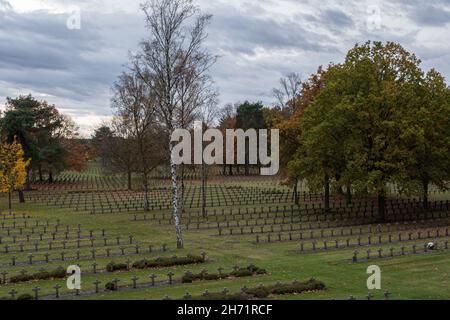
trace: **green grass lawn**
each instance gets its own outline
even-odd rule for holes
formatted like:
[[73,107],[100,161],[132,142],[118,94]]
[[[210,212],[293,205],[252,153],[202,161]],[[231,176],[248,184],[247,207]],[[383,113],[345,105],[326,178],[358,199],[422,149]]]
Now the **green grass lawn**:
[[[102,283],[100,287],[115,278],[121,279],[119,285],[130,284],[132,276],[137,275],[140,281],[149,282],[148,275],[155,273],[158,279],[165,280],[169,271],[173,271],[175,280],[188,270],[196,272],[206,269],[212,274],[220,267],[230,271],[234,265],[245,266],[252,263],[267,270],[269,274],[243,278],[195,282],[191,284],[177,284],[137,289],[128,289],[94,295],[79,296],[78,299],[160,299],[167,295],[174,299],[180,298],[187,292],[194,296],[199,295],[206,289],[213,293],[226,287],[232,292],[238,292],[242,286],[252,287],[261,284],[272,284],[278,281],[289,282],[295,279],[304,280],[313,277],[324,282],[327,287],[326,291],[271,297],[275,299],[346,299],[351,295],[359,299],[365,299],[368,292],[366,285],[367,276],[366,269],[370,264],[376,264],[381,268],[382,274],[381,283],[382,289],[373,291],[375,299],[383,299],[383,290],[389,290],[391,299],[450,299],[449,279],[450,275],[450,251],[445,251],[357,263],[351,263],[352,253],[354,249],[305,254],[298,254],[298,242],[259,244],[237,237],[216,237],[217,230],[185,231],[185,250],[175,250],[175,234],[173,226],[161,225],[151,221],[130,222],[132,214],[123,213],[93,215],[73,212],[69,209],[60,209],[53,207],[44,208],[28,203],[23,205],[16,205],[15,211],[19,213],[25,212],[38,219],[60,219],[61,223],[76,226],[80,223],[85,231],[91,229],[97,230],[106,229],[109,236],[120,235],[125,238],[132,233],[140,244],[153,243],[156,247],[166,242],[170,251],[164,253],[158,252],[128,257],[132,261],[147,257],[166,256],[207,253],[208,261],[204,264],[181,266],[152,270],[143,270],[115,273],[88,274],[82,277],[82,290],[94,290],[93,282],[98,278]],[[54,291],[53,286],[59,282],[63,287],[60,292],[66,293],[70,292],[65,288],[65,280],[47,280],[17,284],[0,285],[0,296],[8,296],[8,292],[13,288],[20,293],[32,293],[32,288],[39,286],[41,295],[51,295]],[[48,271],[59,266],[65,267],[76,262],[52,262],[47,265],[20,266],[1,268],[12,274],[17,274],[23,269],[33,272],[44,266]],[[124,257],[95,259],[100,267],[105,267],[109,261],[124,262]],[[0,254],[0,263],[10,262],[10,255]],[[82,267],[92,265],[93,261],[79,261]],[[5,208],[4,200],[0,205]]]

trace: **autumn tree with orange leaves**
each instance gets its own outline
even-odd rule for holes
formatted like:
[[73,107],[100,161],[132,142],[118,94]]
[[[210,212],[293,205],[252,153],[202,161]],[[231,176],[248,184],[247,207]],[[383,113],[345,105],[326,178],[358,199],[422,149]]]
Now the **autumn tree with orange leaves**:
[[86,170],[88,161],[91,157],[93,151],[91,147],[88,143],[84,143],[78,139],[61,139],[60,143],[64,151],[64,155],[63,159],[67,169],[79,172]]
[[312,74],[306,81],[301,81],[300,76],[295,73],[290,73],[287,77],[280,79],[280,88],[274,89],[274,95],[278,101],[277,108],[266,110],[266,122],[280,130],[280,166],[282,174],[286,177],[287,183],[293,186],[293,196],[295,204],[299,205],[299,197],[298,186],[300,178],[298,170],[288,165],[299,148],[299,137],[301,133],[300,121],[305,109],[313,103],[317,95],[324,86],[323,77],[326,71],[320,66],[316,73]]

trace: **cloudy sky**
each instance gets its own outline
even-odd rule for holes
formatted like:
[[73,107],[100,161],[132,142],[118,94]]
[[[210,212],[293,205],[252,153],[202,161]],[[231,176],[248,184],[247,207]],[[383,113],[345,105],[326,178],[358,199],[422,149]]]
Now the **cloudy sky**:
[[[197,0],[203,11],[213,14],[207,46],[211,52],[221,56],[211,73],[221,93],[220,104],[233,103],[246,100],[261,101],[268,105],[273,104],[272,89],[277,86],[280,77],[291,72],[299,72],[304,79],[320,65],[342,61],[346,53],[355,43],[369,40],[396,41],[417,54],[422,60],[424,69],[436,68],[448,78],[450,73],[450,0],[388,0],[324,0],[320,1],[304,0]],[[77,121],[84,135],[88,135],[91,129],[111,115],[110,100],[110,87],[127,62],[129,52],[137,50],[139,41],[146,36],[143,15],[139,8],[140,0],[0,0],[0,105],[4,105],[5,97],[31,93],[38,98],[54,103]],[[78,29],[78,11],[80,24]]]

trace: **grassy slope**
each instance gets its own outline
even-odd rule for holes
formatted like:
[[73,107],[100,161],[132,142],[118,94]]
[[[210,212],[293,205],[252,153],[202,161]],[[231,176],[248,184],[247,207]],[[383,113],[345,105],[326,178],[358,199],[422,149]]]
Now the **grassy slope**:
[[[205,268],[214,273],[219,266],[229,270],[236,264],[243,266],[249,263],[253,263],[268,270],[270,274],[265,276],[179,285],[124,291],[86,297],[82,299],[161,299],[166,294],[173,298],[179,298],[187,292],[196,296],[206,289],[210,291],[218,291],[225,287],[235,292],[242,286],[255,286],[261,283],[272,283],[276,281],[290,281],[294,279],[304,280],[312,276],[324,282],[329,289],[325,292],[279,297],[285,299],[347,299],[350,294],[362,300],[367,294],[366,282],[367,276],[366,269],[369,264],[378,264],[382,271],[382,290],[375,292],[375,298],[382,299],[385,288],[392,292],[391,299],[450,299],[449,279],[450,267],[450,254],[445,252],[382,260],[376,260],[370,263],[351,263],[352,250],[311,254],[299,254],[295,251],[298,245],[294,242],[257,245],[231,237],[219,238],[211,235],[215,231],[190,231],[185,233],[186,248],[181,251],[174,250],[174,232],[170,226],[158,226],[151,222],[131,222],[129,214],[109,214],[92,216],[54,208],[38,209],[29,204],[16,208],[16,212],[27,212],[34,217],[55,219],[60,217],[61,222],[76,226],[79,222],[85,230],[106,228],[109,234],[125,235],[134,234],[140,243],[148,242],[157,244],[168,243],[170,251],[166,255],[207,252],[209,261],[206,265],[178,267],[172,269],[178,279],[186,270],[199,271]],[[132,275],[137,274],[142,280],[154,271],[162,279],[166,279],[167,268],[163,270],[144,270],[137,273],[90,275],[82,278],[84,288],[93,288],[92,282],[98,277],[103,283],[115,277],[122,279],[121,284],[128,283]],[[32,293],[31,289],[37,285],[41,287],[43,293],[53,293],[52,286],[57,282],[64,285],[64,281],[42,281],[35,283],[0,286],[0,296],[5,296],[13,287],[21,293]],[[17,267],[6,270],[16,274],[25,267]],[[103,259],[97,262],[103,267],[108,261]],[[42,266],[34,266],[26,270],[37,269]],[[82,266],[92,262],[81,262]],[[53,267],[65,264],[57,263]],[[135,256],[130,260],[138,260]],[[0,261],[6,261],[0,256]],[[119,258],[114,261],[125,260]],[[0,203],[1,208],[5,203]]]

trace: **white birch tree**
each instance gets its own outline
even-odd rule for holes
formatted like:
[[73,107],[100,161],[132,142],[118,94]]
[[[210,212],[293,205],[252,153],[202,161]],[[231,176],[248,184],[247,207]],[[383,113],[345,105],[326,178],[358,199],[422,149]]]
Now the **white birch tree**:
[[[206,28],[211,18],[209,14],[202,14],[198,7],[190,0],[151,0],[141,6],[145,14],[147,28],[149,32],[149,38],[143,41],[136,65],[139,74],[155,94],[158,117],[164,124],[169,135],[168,143],[170,154],[172,154],[173,144],[170,138],[173,131],[181,127],[180,115],[184,98],[181,92],[188,92],[194,88],[201,91],[206,78],[209,78],[208,71],[217,59],[202,47],[207,36]],[[177,247],[182,249],[184,245],[181,227],[178,200],[177,165],[170,156],[170,166],[172,186],[172,197],[173,219],[175,224]],[[179,89],[184,86],[183,90]]]

